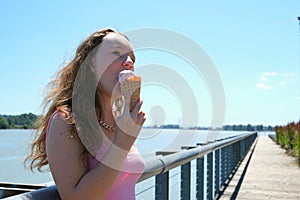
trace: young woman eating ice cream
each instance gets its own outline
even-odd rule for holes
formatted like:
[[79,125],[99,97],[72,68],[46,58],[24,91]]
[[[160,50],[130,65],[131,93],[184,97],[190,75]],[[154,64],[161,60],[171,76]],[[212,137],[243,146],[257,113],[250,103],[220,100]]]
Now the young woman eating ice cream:
[[141,110],[142,102],[139,98],[134,101],[134,107],[130,109],[130,100],[133,90],[123,96],[125,100],[120,111],[120,105],[118,100],[122,97],[121,84],[118,80],[124,70],[134,71],[135,57],[133,48],[126,36],[111,29],[104,29],[94,33],[80,44],[73,59],[60,70],[55,78],[50,84],[50,90],[45,99],[44,115],[37,124],[37,137],[31,146],[32,152],[26,160],[32,169],[36,167],[40,170],[44,166],[48,164],[61,198],[65,200],[100,199],[124,199],[128,200],[135,199],[135,183],[144,171],[144,163],[134,144],[137,137],[145,120],[145,113]]

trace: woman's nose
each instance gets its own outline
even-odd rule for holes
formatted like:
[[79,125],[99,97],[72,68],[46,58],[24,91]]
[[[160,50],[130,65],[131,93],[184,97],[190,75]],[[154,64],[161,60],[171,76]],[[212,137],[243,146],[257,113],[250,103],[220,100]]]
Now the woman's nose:
[[130,56],[127,56],[124,62],[123,61],[123,66],[128,70],[132,70],[133,68],[133,64],[134,64]]

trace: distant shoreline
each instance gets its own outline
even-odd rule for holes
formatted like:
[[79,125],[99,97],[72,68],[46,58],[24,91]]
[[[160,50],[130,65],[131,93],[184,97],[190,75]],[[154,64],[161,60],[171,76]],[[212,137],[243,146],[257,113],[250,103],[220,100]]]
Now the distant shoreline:
[[29,114],[11,115],[0,115],[0,129],[32,129],[33,127],[33,125],[36,121],[38,117],[38,116],[32,113],[27,113]]
[[[165,124],[163,125],[157,125],[145,126],[142,128],[148,128],[169,129],[183,129],[204,130],[215,130],[236,131],[274,131],[274,127],[269,125],[270,126],[261,125],[263,124],[257,125],[253,125],[249,124],[245,125],[241,124],[229,125],[224,125],[221,127],[200,127],[196,126],[186,127],[182,127],[178,124]],[[38,117],[39,116],[32,113],[27,113],[29,114],[11,115],[0,115],[0,129],[34,129],[33,125],[36,121]]]
[[[232,130],[218,129],[208,128],[198,127],[200,128],[188,127],[173,128],[157,127],[153,127],[145,126],[147,127],[143,127],[143,129],[170,129],[187,130],[206,130],[219,131],[217,130],[222,131],[248,131],[246,130]],[[13,127],[15,128],[0,128],[0,130],[36,130],[36,129],[31,127],[27,128],[19,128]],[[274,130],[251,130],[249,131],[266,132],[274,132]]]

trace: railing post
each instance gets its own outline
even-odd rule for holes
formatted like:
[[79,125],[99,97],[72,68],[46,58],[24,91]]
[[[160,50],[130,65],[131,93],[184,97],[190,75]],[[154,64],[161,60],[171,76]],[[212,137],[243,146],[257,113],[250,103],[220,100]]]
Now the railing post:
[[234,157],[233,148],[233,144],[231,144],[228,146],[229,150],[229,166],[228,177],[230,175],[233,169],[234,163]]
[[231,168],[232,159],[231,156],[231,145],[227,146],[227,172],[226,179],[228,179],[230,174]]
[[214,187],[213,180],[213,152],[210,152],[212,153],[207,154],[207,200],[212,200],[213,198],[213,185]]
[[157,175],[155,178],[155,199],[158,200],[168,200],[169,198],[169,172],[165,172],[165,173]]
[[240,141],[237,142],[233,144],[233,154],[234,156],[233,169],[237,169],[236,168],[240,160]]
[[[155,200],[159,200],[164,199],[168,200],[169,198],[169,171],[166,172],[155,176]],[[157,150],[156,155],[163,155],[161,156],[169,155],[175,153],[174,151],[158,151]],[[161,159],[162,163],[164,162]]]
[[215,196],[219,193],[220,189],[220,181],[221,183],[220,178],[220,150],[216,150],[215,153],[215,160],[214,158],[215,162],[214,161],[215,165],[215,172],[214,187],[214,196]]
[[229,146],[225,146],[227,147],[224,147],[225,153],[225,162],[224,160],[225,164],[225,174],[224,183],[225,183],[229,176],[230,170],[230,161],[231,163],[230,157]]
[[181,166],[181,199],[184,200],[189,200],[190,198],[190,190],[191,192],[190,186],[191,164],[190,162],[187,163]]
[[[184,200],[188,200],[190,199],[190,195],[191,187],[190,188],[191,180],[191,162],[189,162],[181,166],[181,199]],[[186,150],[192,149],[198,147],[196,146],[181,146],[181,149],[188,149]]]
[[198,158],[196,162],[197,167],[196,165],[197,170],[196,175],[197,175],[196,184],[196,199],[199,200],[203,200],[204,198],[204,157],[201,158]]
[[227,147],[224,147],[220,149],[221,151],[221,185],[224,185],[226,178],[226,153],[225,148]]
[[246,150],[245,152],[245,143],[247,139],[246,137],[245,139],[241,140],[240,143],[240,160],[244,158],[245,154]]

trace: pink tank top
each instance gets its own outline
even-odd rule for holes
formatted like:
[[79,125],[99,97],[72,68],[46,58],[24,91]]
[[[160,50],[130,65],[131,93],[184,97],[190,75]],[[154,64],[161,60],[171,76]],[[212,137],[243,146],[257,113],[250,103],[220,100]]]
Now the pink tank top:
[[[134,151],[130,151],[125,159],[122,167],[113,185],[104,200],[135,200],[135,186],[137,181],[144,171],[145,165],[144,160],[136,149]],[[88,165],[87,167],[89,171],[96,166],[99,162],[99,161],[109,148],[108,143],[104,141],[100,149],[99,149],[95,158],[91,156],[88,159]],[[48,128],[52,119],[59,111],[57,110],[51,116],[49,121]]]

